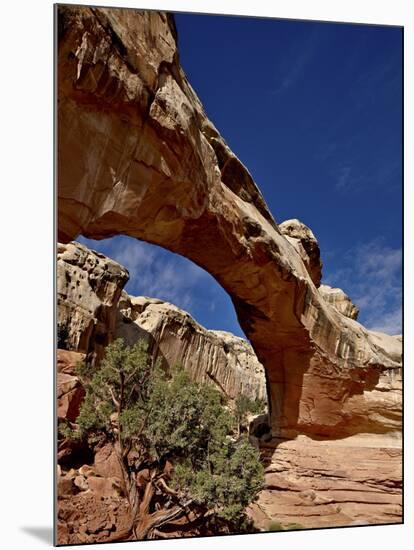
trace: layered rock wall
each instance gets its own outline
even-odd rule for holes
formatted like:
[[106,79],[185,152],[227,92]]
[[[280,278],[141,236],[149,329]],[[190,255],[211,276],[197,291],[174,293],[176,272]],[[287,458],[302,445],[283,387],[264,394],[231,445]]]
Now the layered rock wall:
[[190,373],[192,379],[198,382],[213,383],[220,391],[233,400],[239,395],[245,395],[252,399],[266,400],[266,391],[264,370],[250,346],[246,341],[227,332],[207,330],[196,322],[189,314],[173,305],[156,299],[141,297],[132,297],[123,292],[118,308],[119,312],[116,335],[123,338],[130,345],[141,339],[147,340],[154,360],[159,358],[163,364],[168,366],[181,365]]
[[263,449],[263,459],[266,465],[264,489],[260,494],[258,500],[249,507],[249,513],[258,528],[268,530],[275,522],[288,530],[292,524],[297,528],[313,528],[396,523],[401,522],[402,508],[402,451],[391,443],[380,446],[371,446],[365,439],[352,438],[348,441],[315,441],[300,437],[295,440],[280,442],[276,450],[272,446]]

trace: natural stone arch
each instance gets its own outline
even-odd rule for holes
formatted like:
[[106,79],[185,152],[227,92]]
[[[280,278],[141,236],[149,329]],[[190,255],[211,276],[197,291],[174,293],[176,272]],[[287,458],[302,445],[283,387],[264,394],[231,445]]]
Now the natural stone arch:
[[373,390],[379,382],[400,368],[401,342],[393,337],[371,333],[326,302],[316,286],[320,282],[314,271],[314,258],[287,229],[285,236],[275,222],[249,172],[231,151],[205,113],[201,104],[179,64],[174,21],[170,15],[147,11],[59,6],[58,83],[58,237],[64,243],[81,234],[95,239],[124,234],[159,245],[187,257],[208,271],[231,296],[240,323],[266,370],[273,435],[293,436],[299,433],[328,437],[378,429],[383,419],[368,413],[364,392]]

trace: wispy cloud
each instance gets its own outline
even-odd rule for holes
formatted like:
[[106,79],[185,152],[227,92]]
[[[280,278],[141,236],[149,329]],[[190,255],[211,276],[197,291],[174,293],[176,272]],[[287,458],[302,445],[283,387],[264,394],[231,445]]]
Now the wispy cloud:
[[306,66],[312,56],[312,52],[308,50],[309,51],[305,51],[297,58],[295,63],[290,70],[282,79],[279,86],[274,90],[274,94],[279,94],[287,90],[292,87],[303,74]]
[[378,321],[378,325],[374,323],[370,328],[374,331],[381,332],[388,334],[398,335],[402,333],[402,309],[400,305],[393,311],[391,311],[382,316],[382,318]]
[[383,61],[383,64],[376,64],[369,69],[360,74],[355,80],[353,86],[350,88],[349,93],[357,110],[360,111],[366,109],[367,105],[375,103],[379,97],[396,89],[401,82],[401,64],[394,59],[390,58]]
[[350,180],[351,170],[351,166],[349,165],[345,165],[340,168],[338,175],[338,179],[335,185],[335,188],[339,190],[348,187]]
[[357,245],[346,252],[342,258],[342,267],[329,274],[325,279],[327,284],[342,288],[360,308],[360,320],[369,329],[392,334],[400,334],[402,330],[402,282],[401,278],[402,262],[402,249],[385,245],[382,239],[376,239],[366,243]]
[[143,295],[164,300],[173,304],[188,312],[195,319],[205,327],[211,329],[226,330],[241,337],[245,337],[238,323],[234,308],[229,296],[211,275],[186,258],[179,256],[160,247],[125,236],[117,236],[100,241],[78,237],[79,242],[110,257],[128,269],[130,275],[130,279],[125,288],[128,293],[135,296]]
[[351,192],[355,194],[363,191],[371,178],[370,176],[366,176],[363,172],[359,171],[359,165],[354,158],[354,164],[349,160],[339,162],[336,168],[331,170],[332,178],[334,182],[334,187],[337,192],[347,194]]
[[285,70],[281,74],[277,76],[277,85],[272,92],[274,94],[279,95],[291,88],[305,75],[307,66],[316,53],[317,43],[317,36],[316,31],[314,28],[300,45],[300,49],[288,53],[283,57],[291,63],[289,67],[285,67]]
[[332,167],[329,171],[334,182],[334,188],[339,193],[347,193],[358,194],[369,188],[375,188],[383,192],[394,193],[400,190],[402,185],[402,165],[400,160],[379,160],[375,163],[371,163],[367,160],[363,163],[358,157],[354,157],[342,162],[338,162],[336,166]]
[[79,241],[89,247],[107,255],[128,269],[131,277],[125,289],[132,294],[154,297],[170,302],[184,309],[191,308],[194,304],[195,287],[204,279],[210,276],[205,271],[189,261],[177,255],[168,252],[147,243],[126,237],[118,237],[113,239],[101,241],[94,241],[80,237]]

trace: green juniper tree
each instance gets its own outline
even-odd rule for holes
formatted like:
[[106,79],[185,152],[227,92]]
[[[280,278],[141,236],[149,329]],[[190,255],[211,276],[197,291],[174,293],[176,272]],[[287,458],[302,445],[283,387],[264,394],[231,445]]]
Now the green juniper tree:
[[243,437],[236,440],[231,436],[235,421],[217,390],[209,386],[192,383],[184,369],[176,368],[168,374],[151,361],[142,342],[128,348],[121,339],[108,346],[98,371],[85,363],[78,368],[86,393],[77,422],[77,429],[71,436],[84,437],[102,434],[113,443],[122,469],[124,490],[129,503],[131,522],[128,532],[117,534],[117,540],[130,536],[140,539],[162,536],[162,530],[171,522],[185,515],[187,522],[225,522],[238,532],[246,528],[244,509],[255,497],[263,483],[263,470],[257,451]]
[[260,399],[253,400],[245,395],[241,394],[236,397],[235,403],[235,409],[234,414],[237,426],[237,430],[239,437],[243,429],[244,430],[247,430],[248,424],[248,417],[249,413],[257,415],[265,412],[266,406],[265,401]]

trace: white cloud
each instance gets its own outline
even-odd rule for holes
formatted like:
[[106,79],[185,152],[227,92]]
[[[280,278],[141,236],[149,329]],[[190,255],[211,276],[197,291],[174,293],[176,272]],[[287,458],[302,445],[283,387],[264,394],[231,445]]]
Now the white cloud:
[[339,171],[339,176],[337,181],[334,187],[338,190],[343,189],[347,187],[349,183],[351,172],[351,167],[348,165],[344,165]]
[[83,238],[78,239],[89,247],[103,253],[127,268],[130,274],[130,279],[125,290],[134,295],[144,295],[164,300],[172,303],[183,309],[191,308],[194,304],[194,298],[197,294],[196,287],[204,278],[211,278],[204,270],[185,258],[166,251],[151,244],[124,236],[102,241],[94,241]]
[[280,94],[291,88],[293,86],[304,76],[309,62],[315,56],[317,45],[317,39],[316,30],[311,31],[301,49],[297,49],[286,56],[288,60],[293,61],[285,73],[284,76],[279,78],[279,84],[273,92],[275,94]]
[[[337,180],[334,185],[337,192],[348,193],[351,191],[354,193],[358,193],[366,186],[368,182],[372,180],[372,176],[366,174],[362,174],[360,170],[360,164],[357,157],[344,161],[335,168],[330,170],[332,177]],[[358,166],[358,170],[354,170],[354,166]]]
[[371,326],[371,330],[384,333],[397,335],[402,333],[402,308],[397,306],[397,309],[386,314],[382,316],[380,324]]
[[123,241],[121,246],[111,246],[112,257],[131,272],[133,272],[151,265],[154,260],[154,252],[151,250],[141,242],[136,240],[130,241]]
[[402,282],[401,278],[402,258],[402,248],[393,248],[384,244],[381,239],[376,239],[367,243],[357,245],[348,251],[342,258],[343,266],[326,278],[327,284],[340,287],[347,293],[360,309],[360,319],[367,328],[381,332],[392,334],[400,334],[402,330]]

